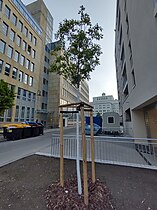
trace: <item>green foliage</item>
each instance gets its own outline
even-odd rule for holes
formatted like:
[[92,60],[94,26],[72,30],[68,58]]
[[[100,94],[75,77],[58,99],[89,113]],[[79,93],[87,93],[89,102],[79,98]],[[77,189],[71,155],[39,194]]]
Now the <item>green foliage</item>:
[[79,12],[80,18],[79,20],[69,20],[65,19],[62,24],[61,22],[57,33],[57,37],[60,41],[60,45],[54,50],[52,54],[55,58],[54,61],[50,67],[50,72],[55,72],[60,75],[63,75],[63,77],[70,80],[73,85],[79,87],[81,81],[86,79],[90,80],[90,72],[94,71],[96,66],[100,64],[99,60],[99,56],[102,54],[100,45],[95,42],[103,38],[102,32],[102,28],[97,24],[93,27],[89,16],[86,12],[85,14],[85,9],[82,5]]
[[13,90],[9,88],[7,83],[2,80],[0,80],[0,115],[2,115],[3,114],[5,110],[10,108],[14,105],[13,102],[14,102],[15,94]]

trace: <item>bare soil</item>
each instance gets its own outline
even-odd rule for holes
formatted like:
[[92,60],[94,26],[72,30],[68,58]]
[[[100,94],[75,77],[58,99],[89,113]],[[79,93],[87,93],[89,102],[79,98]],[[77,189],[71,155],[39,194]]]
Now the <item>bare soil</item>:
[[[41,156],[33,155],[2,167],[0,169],[0,210],[33,210],[37,209],[41,210],[52,209],[56,209],[60,210],[65,209],[76,209],[80,210],[84,209],[93,210],[102,209],[110,210],[108,209],[127,210],[157,210],[157,204],[156,194],[157,190],[157,171],[144,169],[101,164],[96,164],[96,176],[99,180],[93,185],[89,177],[89,207],[83,206],[83,197],[77,197],[76,190],[77,192],[76,179],[76,174],[75,161],[69,160],[65,160],[65,188],[60,188],[59,183],[59,159],[52,158]],[[89,162],[88,167],[88,174],[91,178],[91,166]],[[63,206],[66,204],[70,207]],[[64,205],[60,206],[64,203]]]

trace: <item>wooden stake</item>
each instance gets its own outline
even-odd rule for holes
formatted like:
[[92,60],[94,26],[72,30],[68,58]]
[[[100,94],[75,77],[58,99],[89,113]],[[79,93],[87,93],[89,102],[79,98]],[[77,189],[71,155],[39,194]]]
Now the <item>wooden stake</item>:
[[94,138],[93,123],[93,114],[91,110],[90,115],[90,127],[91,141],[91,152],[92,166],[92,182],[95,183],[95,159],[94,144]]
[[[60,113],[60,183],[63,188],[64,185],[64,164],[63,149],[63,113]],[[62,112],[62,107],[61,110]]]
[[87,159],[86,144],[85,128],[84,117],[84,107],[81,107],[81,123],[82,127],[81,125],[82,129],[82,146],[83,162],[83,173],[84,189],[84,202],[87,206],[88,204],[88,187],[87,172]]

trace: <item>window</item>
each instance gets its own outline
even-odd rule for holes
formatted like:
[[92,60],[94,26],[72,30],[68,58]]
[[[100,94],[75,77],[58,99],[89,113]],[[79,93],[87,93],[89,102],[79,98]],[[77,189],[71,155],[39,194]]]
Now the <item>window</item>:
[[26,90],[23,90],[23,95],[22,99],[25,100],[26,100]]
[[28,70],[30,66],[30,60],[27,59],[26,62],[26,66],[25,66]]
[[26,107],[22,106],[21,115],[21,120],[24,120],[25,112],[25,108]]
[[17,16],[13,13],[11,20],[14,25],[16,26],[17,24]]
[[16,117],[18,122],[19,112],[19,106],[17,104],[16,108],[15,119]]
[[28,84],[28,76],[29,75],[25,74],[24,79],[24,84]]
[[22,32],[23,27],[23,23],[19,20],[18,25],[18,29]]
[[126,110],[125,113],[126,121],[129,122],[131,121],[131,115],[130,108]]
[[5,54],[6,43],[4,41],[0,40],[0,52],[4,54]]
[[5,6],[5,14],[8,19],[10,19],[10,15],[11,11],[9,7],[6,5]]
[[8,34],[8,25],[4,22],[3,21],[2,28],[2,32],[5,33],[3,34],[7,36]]
[[8,46],[7,56],[10,58],[12,58],[13,52],[13,48],[10,46]]
[[27,27],[24,27],[23,32],[26,37],[28,36],[28,31]]
[[10,33],[10,38],[13,42],[15,39],[15,33],[11,28]]
[[114,122],[114,117],[108,117],[108,124],[113,124]]
[[22,44],[22,48],[25,52],[26,51],[26,47],[27,45],[25,41],[24,40]]
[[135,76],[134,70],[133,68],[131,75],[132,73],[132,86],[134,87],[136,85]]
[[17,72],[18,70],[14,67],[13,66],[12,77],[13,79],[17,79]]
[[29,86],[33,86],[33,77],[30,76],[29,79]]
[[2,11],[3,0],[0,0],[0,11]]
[[35,110],[36,109],[32,108],[31,118],[34,119],[34,116]]
[[21,71],[19,71],[19,81],[22,82],[23,82],[23,72]]
[[31,47],[32,46],[28,45],[27,52],[30,56],[31,53]]
[[27,111],[26,120],[29,121],[30,113],[30,107],[27,107]]
[[37,40],[36,37],[33,37],[33,43],[36,47]]
[[29,32],[29,39],[32,43],[32,40],[33,36],[31,32]]
[[18,35],[16,39],[16,43],[20,48],[21,44],[21,37],[19,36]]
[[3,66],[3,60],[0,60],[0,74],[2,72]]
[[10,74],[11,65],[10,65],[6,63],[5,68],[5,75],[9,76]]
[[36,52],[33,48],[32,53],[32,58],[35,58],[36,54]]
[[31,63],[30,67],[30,71],[34,72],[34,63]]
[[17,98],[20,98],[21,94],[21,89],[22,88],[18,87]]
[[19,52],[15,51],[14,55],[14,59],[17,63],[19,60]]
[[21,55],[20,62],[21,65],[24,66],[25,58],[23,55]]
[[31,92],[28,92],[28,101],[31,101]]

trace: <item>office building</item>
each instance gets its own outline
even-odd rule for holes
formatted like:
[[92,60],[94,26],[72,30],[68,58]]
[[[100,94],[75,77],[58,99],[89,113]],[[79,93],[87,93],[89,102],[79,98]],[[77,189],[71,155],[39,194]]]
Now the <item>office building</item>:
[[119,103],[117,99],[113,99],[115,98],[111,95],[107,95],[104,93],[101,95],[103,96],[93,97],[93,102],[91,102],[91,105],[94,107],[93,114],[95,117],[98,113],[99,114],[102,116],[102,115],[107,112],[114,112],[119,113]]
[[10,85],[10,88],[14,88],[15,92],[17,96],[14,103],[15,105],[10,109],[5,112],[4,115],[0,117],[0,121],[10,122],[11,121],[19,121],[30,120],[34,121],[35,119],[36,100],[37,92],[40,81],[40,61],[42,57],[42,53],[41,49],[42,45],[42,30],[41,28],[27,10],[23,3],[19,0],[0,0],[0,79],[2,79]]
[[138,1],[134,0],[117,0],[116,22],[115,39],[115,56],[117,80],[118,92],[119,99],[120,105],[120,113],[123,118],[124,129],[125,127],[131,135],[137,137],[142,137],[157,138],[157,66],[156,52],[157,52],[157,0],[142,0]]
[[[53,60],[51,55],[52,45],[53,23],[53,18],[46,6],[43,0],[38,0],[28,5],[24,5],[21,0],[0,0],[0,78],[7,82],[10,86],[10,88],[14,88],[17,95],[15,99],[14,106],[10,109],[5,111],[4,115],[0,117],[0,122],[13,122],[34,121],[38,119],[38,121],[43,123],[45,126],[58,126],[58,110],[50,107],[58,106],[66,102],[77,102],[75,88],[62,78],[58,80],[61,86],[61,89],[56,80],[58,75],[49,73],[48,70],[50,64]],[[81,89],[82,93],[80,99],[88,103],[89,99],[89,90],[86,82],[82,82]],[[56,90],[60,94],[56,95]],[[56,104],[56,99],[59,102]]]

